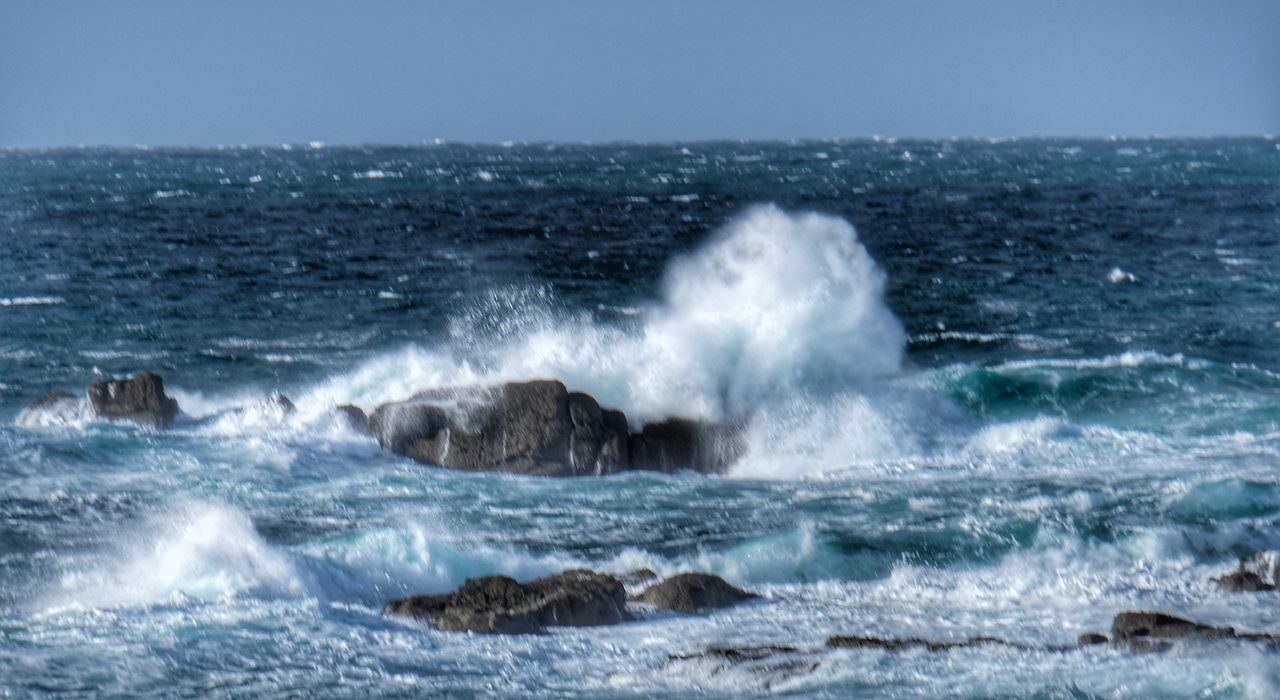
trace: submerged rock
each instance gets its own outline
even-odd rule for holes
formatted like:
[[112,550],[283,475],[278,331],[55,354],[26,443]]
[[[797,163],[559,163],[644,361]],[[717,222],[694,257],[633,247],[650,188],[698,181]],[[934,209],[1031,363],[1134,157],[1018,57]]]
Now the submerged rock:
[[89,400],[96,414],[109,420],[126,420],[148,427],[167,428],[171,425],[179,410],[178,402],[165,394],[163,380],[160,376],[147,372],[142,372],[128,379],[101,380],[90,384],[87,391]]
[[406,615],[422,620],[443,631],[466,631],[491,634],[516,634],[539,633],[551,626],[595,626],[616,624],[628,620],[625,591],[621,582],[612,576],[587,570],[571,570],[521,584],[505,575],[469,579],[453,594],[415,596],[389,601],[383,609],[384,614]]
[[728,607],[758,597],[756,594],[737,588],[718,576],[702,573],[683,573],[648,587],[638,596],[639,600],[650,604],[661,610],[669,610],[691,614],[707,610]]
[[620,412],[603,410],[591,396],[568,391],[563,383],[551,379],[484,387],[422,391],[406,401],[380,405],[369,418],[370,429],[383,447],[421,462],[466,471],[492,471],[559,476],[606,474],[628,469],[625,418]]

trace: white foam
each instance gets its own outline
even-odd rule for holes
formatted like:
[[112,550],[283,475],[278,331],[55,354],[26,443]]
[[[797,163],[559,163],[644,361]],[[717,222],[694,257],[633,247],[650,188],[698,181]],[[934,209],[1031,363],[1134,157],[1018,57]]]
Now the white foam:
[[65,299],[58,296],[23,296],[19,297],[0,297],[0,307],[43,305],[56,305],[65,304]]
[[132,533],[122,545],[120,562],[100,570],[70,572],[61,579],[65,597],[55,607],[87,607],[94,608],[149,605],[186,598],[218,600],[249,592],[265,595],[300,596],[306,591],[306,585],[287,555],[267,544],[256,531],[247,514],[229,506],[197,502],[182,506],[154,519],[144,528]]

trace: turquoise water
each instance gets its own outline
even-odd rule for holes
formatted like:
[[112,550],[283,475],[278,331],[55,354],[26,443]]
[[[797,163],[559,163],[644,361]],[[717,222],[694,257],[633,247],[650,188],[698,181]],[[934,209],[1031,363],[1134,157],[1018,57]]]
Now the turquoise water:
[[[1276,140],[734,143],[670,145],[0,152],[0,692],[15,695],[611,696],[785,694],[808,696],[1273,697],[1280,686],[1280,656],[1255,646],[1209,645],[1149,656],[1098,647],[1063,653],[994,647],[941,652],[821,651],[831,633],[957,639],[986,634],[1036,646],[1065,645],[1126,609],[1157,609],[1243,630],[1280,631],[1280,608],[1271,596],[1219,592],[1209,580],[1253,552],[1280,549],[1280,310],[1277,306],[1280,152]],[[745,420],[749,453],[727,476],[637,474],[568,480],[449,473],[393,456],[334,417],[332,406],[350,401],[368,409],[428,386],[555,376],[642,421],[672,414]],[[498,573],[526,578],[572,567],[712,571],[764,595],[760,601],[701,617],[657,615],[620,626],[505,638],[447,634],[378,614],[388,597],[450,590],[469,576]],[[63,411],[18,418],[23,405],[46,392],[145,369],[161,373],[184,410],[173,431],[155,432]],[[762,672],[667,661],[714,644],[788,644],[816,650],[814,669]],[[264,399],[280,390],[299,408],[287,417]]]

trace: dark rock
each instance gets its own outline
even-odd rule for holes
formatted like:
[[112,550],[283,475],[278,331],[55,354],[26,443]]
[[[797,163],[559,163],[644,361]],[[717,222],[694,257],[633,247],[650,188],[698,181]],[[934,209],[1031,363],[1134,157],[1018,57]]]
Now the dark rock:
[[407,400],[379,406],[369,418],[369,426],[379,443],[388,449],[421,462],[461,470],[561,476],[608,474],[628,469],[625,418],[620,412],[602,410],[594,399],[586,394],[569,392],[560,381],[540,380],[485,388],[468,388],[424,391]]
[[1112,629],[1112,644],[1138,651],[1161,651],[1169,648],[1172,642],[1182,640],[1202,641],[1217,640],[1233,640],[1259,642],[1274,644],[1280,643],[1280,636],[1264,633],[1237,632],[1233,627],[1214,627],[1164,613],[1163,612],[1120,612],[1114,619]]
[[664,667],[692,666],[708,676],[718,676],[731,670],[741,674],[728,679],[737,695],[743,691],[737,683],[745,681],[764,690],[770,690],[776,683],[789,680],[796,676],[811,673],[821,667],[824,657],[822,653],[812,650],[803,650],[784,645],[765,645],[761,646],[728,647],[712,646],[699,653],[683,655],[670,655]]
[[1087,646],[1105,644],[1109,643],[1109,638],[1104,634],[1093,632],[1081,634],[1078,638],[1078,644],[1082,646]]
[[727,607],[759,596],[733,586],[717,576],[703,573],[683,573],[648,587],[638,596],[639,600],[650,604],[661,610],[671,610],[686,613],[696,613],[704,610]]
[[1052,645],[1040,646],[1010,641],[988,636],[979,636],[959,641],[933,641],[916,638],[886,638],[871,636],[839,635],[827,638],[826,646],[832,648],[863,649],[879,649],[898,652],[916,649],[923,649],[933,652],[949,651],[954,649],[990,646],[1001,646],[1024,650],[1064,652],[1076,648],[1075,646],[1064,646]]
[[89,385],[87,392],[90,403],[98,416],[112,420],[128,420],[147,427],[166,428],[171,425],[179,409],[177,401],[165,395],[163,379],[159,376],[146,371],[124,380],[100,380]]
[[1267,583],[1256,573],[1242,569],[1214,579],[1220,589],[1232,592],[1244,592],[1275,591],[1276,587]]
[[292,401],[285,395],[281,393],[275,393],[269,398],[269,403],[277,407],[282,411],[284,415],[290,415],[296,412],[296,407]]
[[641,432],[631,434],[628,441],[632,468],[670,473],[683,470],[691,470],[703,473],[722,473],[744,453],[740,429],[733,426],[679,418],[670,418],[659,422],[646,424]]
[[371,434],[368,418],[362,409],[352,404],[346,404],[335,407],[335,412],[354,431],[364,434]]
[[616,624],[627,620],[625,591],[620,581],[611,576],[586,570],[572,570],[521,584],[506,576],[490,576],[468,580],[453,594],[415,596],[387,602],[383,614],[405,615],[423,620],[440,630],[507,634],[540,633],[550,626],[594,626]]

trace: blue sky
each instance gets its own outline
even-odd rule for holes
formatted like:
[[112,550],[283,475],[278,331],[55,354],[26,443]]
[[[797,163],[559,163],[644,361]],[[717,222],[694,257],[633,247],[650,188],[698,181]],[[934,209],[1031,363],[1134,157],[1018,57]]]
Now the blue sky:
[[414,143],[438,138],[465,141],[666,141],[704,139],[1076,135],[1204,135],[1280,133],[1280,0],[1011,2],[1007,1],[779,2],[734,1],[492,2],[308,2],[0,1],[0,146],[269,144],[318,140],[330,143]]

